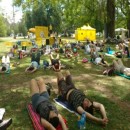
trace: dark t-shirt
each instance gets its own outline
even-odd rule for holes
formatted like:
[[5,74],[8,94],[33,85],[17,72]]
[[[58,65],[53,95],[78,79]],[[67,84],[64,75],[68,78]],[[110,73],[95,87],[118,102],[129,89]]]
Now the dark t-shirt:
[[86,98],[85,94],[81,91],[77,89],[73,90],[69,96],[68,102],[74,107],[75,111],[77,111],[77,109],[80,105],[82,108],[82,104],[85,98]]
[[58,112],[55,106],[49,101],[45,101],[41,102],[38,106],[36,112],[37,110],[37,112],[40,116],[41,117],[47,120],[48,122],[49,118],[49,115],[50,111],[54,111],[58,116]]

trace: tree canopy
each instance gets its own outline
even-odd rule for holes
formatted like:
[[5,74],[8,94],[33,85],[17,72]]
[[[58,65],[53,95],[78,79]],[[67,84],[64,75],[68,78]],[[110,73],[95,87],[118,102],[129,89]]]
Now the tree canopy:
[[115,28],[122,27],[126,28],[130,30],[130,18],[129,14],[130,10],[130,4],[129,0],[79,0],[29,0],[13,0],[13,4],[18,7],[22,7],[23,15],[22,23],[21,24],[25,23],[25,27],[28,29],[37,25],[48,26],[51,24],[53,26],[53,30],[59,32],[65,32],[67,31],[74,32],[75,29],[81,27],[81,26],[89,24],[96,29],[97,32],[102,32],[104,29],[106,38],[107,36],[114,37],[115,33],[114,32]]

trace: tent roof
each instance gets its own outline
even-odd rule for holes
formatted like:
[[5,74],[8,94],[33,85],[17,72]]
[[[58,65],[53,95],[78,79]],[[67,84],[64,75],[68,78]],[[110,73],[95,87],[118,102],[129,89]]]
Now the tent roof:
[[123,28],[118,28],[114,30],[117,32],[128,31],[127,29]]
[[84,25],[80,28],[86,30],[95,30],[95,29],[88,25],[89,26]]
[[35,31],[35,28],[31,28],[30,27],[29,32],[35,33],[36,29]]

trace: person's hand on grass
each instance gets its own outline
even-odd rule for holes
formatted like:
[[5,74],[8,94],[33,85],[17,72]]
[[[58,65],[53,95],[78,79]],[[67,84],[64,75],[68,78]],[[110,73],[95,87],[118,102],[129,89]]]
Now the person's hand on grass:
[[102,125],[105,126],[108,124],[108,119],[107,118],[103,118],[102,121]]

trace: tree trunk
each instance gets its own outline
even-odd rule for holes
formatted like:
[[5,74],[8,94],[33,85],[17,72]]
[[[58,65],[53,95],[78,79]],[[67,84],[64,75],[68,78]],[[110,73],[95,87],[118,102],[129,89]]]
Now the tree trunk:
[[128,16],[127,19],[127,26],[128,32],[127,37],[130,38],[130,16]]
[[115,0],[107,0],[107,38],[108,36],[112,38],[115,36]]

